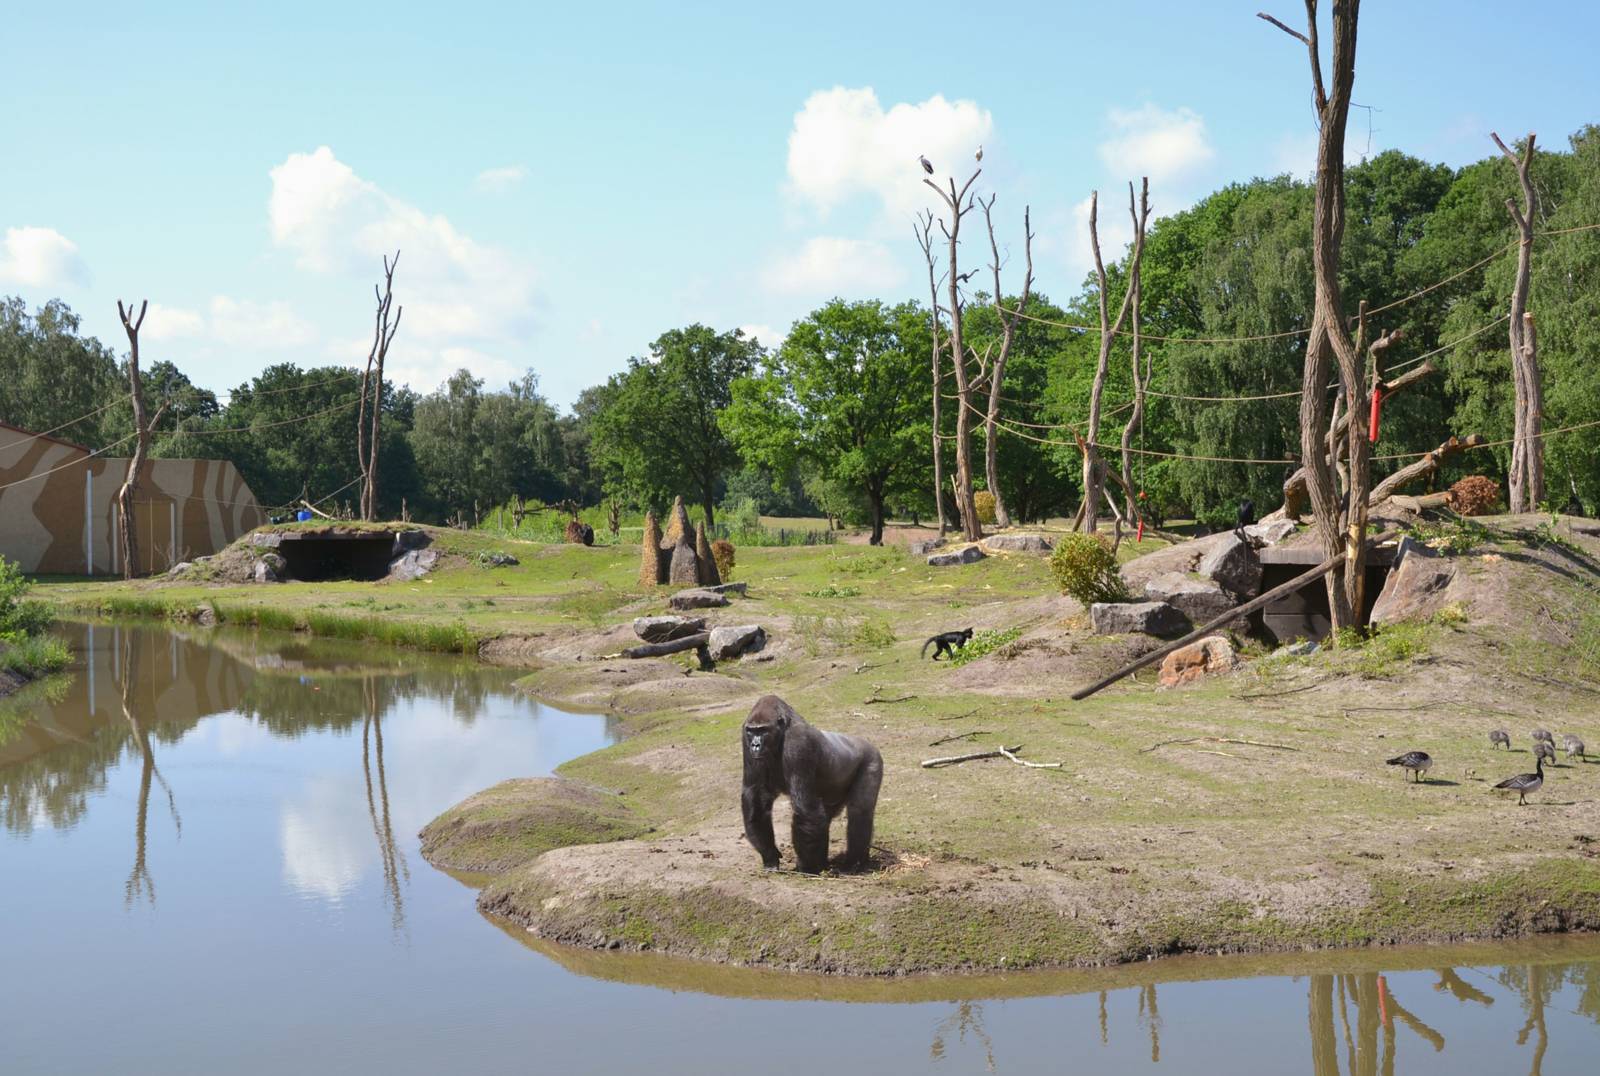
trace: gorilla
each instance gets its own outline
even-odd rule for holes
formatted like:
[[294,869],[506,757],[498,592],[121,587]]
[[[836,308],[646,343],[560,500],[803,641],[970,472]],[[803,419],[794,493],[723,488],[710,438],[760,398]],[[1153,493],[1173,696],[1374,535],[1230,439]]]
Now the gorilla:
[[760,855],[765,869],[777,869],[781,861],[772,826],[772,806],[778,795],[789,795],[792,808],[792,843],[800,872],[817,874],[827,867],[830,822],[848,807],[846,852],[839,865],[855,870],[866,865],[870,852],[876,803],[882,778],[882,756],[872,744],[860,738],[814,728],[779,697],[768,695],[757,701],[742,727],[743,767],[742,809],[746,837]]

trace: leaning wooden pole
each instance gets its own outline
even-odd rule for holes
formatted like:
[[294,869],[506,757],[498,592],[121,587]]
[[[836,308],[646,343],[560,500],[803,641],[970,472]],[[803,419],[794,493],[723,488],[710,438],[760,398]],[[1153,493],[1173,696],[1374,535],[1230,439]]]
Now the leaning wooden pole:
[[[1072,701],[1080,701],[1185,646],[1197,641],[1226,624],[1261,608],[1273,600],[1320,580],[1345,561],[1346,555],[1342,550],[1308,571],[1244,604],[1232,609],[1181,638],[1161,646],[1107,677],[1072,694]],[[1369,539],[1374,547],[1398,536],[1399,531],[1387,531]]]
[[1542,386],[1538,368],[1536,342],[1532,316],[1528,309],[1533,225],[1538,209],[1537,194],[1529,174],[1535,151],[1535,134],[1529,133],[1520,158],[1492,131],[1492,140],[1515,166],[1523,197],[1522,208],[1511,198],[1505,203],[1519,234],[1518,260],[1510,302],[1509,335],[1514,394],[1514,435],[1508,486],[1508,502],[1512,513],[1535,511],[1544,497],[1544,479],[1542,435]]

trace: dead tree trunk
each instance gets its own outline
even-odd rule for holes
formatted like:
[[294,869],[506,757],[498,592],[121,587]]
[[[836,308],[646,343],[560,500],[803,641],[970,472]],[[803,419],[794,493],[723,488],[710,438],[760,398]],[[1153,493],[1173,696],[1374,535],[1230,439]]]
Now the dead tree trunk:
[[920,219],[916,231],[918,242],[925,256],[930,288],[930,322],[932,338],[931,359],[932,381],[932,424],[931,443],[933,458],[933,489],[940,536],[946,534],[949,528],[945,513],[941,432],[942,375],[940,359],[941,347],[938,292],[931,236],[933,217],[931,211]]
[[1471,448],[1475,448],[1485,443],[1481,435],[1471,434],[1464,438],[1451,437],[1419,459],[1390,475],[1377,485],[1368,496],[1368,506],[1375,506],[1409,484],[1437,473],[1444,459]]
[[124,579],[133,579],[137,572],[138,560],[137,526],[134,511],[141,470],[148,456],[151,432],[167,406],[163,403],[153,417],[147,413],[140,368],[139,332],[147,311],[148,301],[142,301],[137,316],[133,315],[131,303],[126,307],[118,300],[119,317],[129,340],[128,377],[134,424],[135,448],[127,469],[124,483],[118,494],[119,543]]
[[1333,466],[1326,451],[1330,423],[1325,387],[1336,362],[1348,415],[1358,415],[1366,396],[1363,371],[1343,313],[1338,271],[1344,227],[1344,155],[1345,131],[1354,77],[1359,0],[1334,0],[1332,15],[1333,46],[1331,90],[1325,85],[1318,43],[1317,0],[1305,0],[1307,24],[1304,34],[1263,13],[1259,16],[1307,45],[1319,131],[1313,229],[1314,311],[1304,362],[1300,414],[1301,447],[1309,501],[1325,552],[1331,557],[1344,555],[1327,576],[1331,625],[1335,630],[1357,624],[1365,568],[1366,484],[1370,460],[1369,446],[1358,422],[1347,421],[1345,438],[1352,495],[1342,503]]
[[[360,501],[361,518],[369,521],[376,520],[384,365],[387,352],[400,322],[404,307],[393,307],[392,282],[400,253],[398,249],[393,258],[383,257],[384,281],[382,286],[375,285],[376,308],[374,336],[367,363],[368,373],[363,379],[361,415],[357,426],[368,415],[367,398],[370,384],[370,432],[365,441],[366,454],[359,467],[363,478]],[[358,431],[358,451],[361,451],[361,436]]]
[[1126,496],[1126,516],[1131,521],[1143,520],[1143,507],[1133,494],[1132,439],[1136,429],[1142,429],[1146,403],[1146,394],[1152,371],[1150,361],[1142,356],[1141,317],[1140,309],[1142,290],[1141,264],[1142,242],[1149,216],[1148,177],[1142,177],[1138,211],[1134,212],[1132,202],[1132,186],[1130,182],[1130,213],[1136,234],[1135,252],[1129,269],[1129,281],[1131,332],[1131,371],[1134,394],[1133,410],[1121,434],[1121,477]]
[[[1109,284],[1102,257],[1097,230],[1098,191],[1092,193],[1089,220],[1089,226],[1098,284],[1098,305],[1100,324],[1100,345],[1095,377],[1092,385],[1087,430],[1083,451],[1084,456],[1082,476],[1084,508],[1082,522],[1083,533],[1094,534],[1097,529],[1099,503],[1103,495],[1105,477],[1104,466],[1098,451],[1101,407],[1111,350],[1128,314],[1133,296],[1132,289],[1126,289],[1114,323],[1109,316]],[[1137,262],[1142,254],[1143,232],[1134,236],[1133,260]],[[1133,202],[1133,191],[1130,183],[1130,213],[1136,212]]]
[[949,346],[958,399],[956,439],[956,493],[964,539],[976,542],[983,536],[974,501],[970,437],[971,415],[977,412],[972,402],[973,385],[968,373],[962,330],[963,310],[959,287],[962,282],[959,275],[959,234],[962,218],[975,207],[968,194],[981,172],[978,168],[958,190],[953,177],[948,180],[948,191],[927,178],[924,183],[937,192],[949,211],[949,222],[941,218],[939,223],[948,243],[948,268],[947,272],[948,314],[950,319]]
[[1536,135],[1529,133],[1520,158],[1494,133],[1490,133],[1495,143],[1515,166],[1524,199],[1520,209],[1512,198],[1505,203],[1519,233],[1519,252],[1510,305],[1509,338],[1515,398],[1512,457],[1508,483],[1508,504],[1513,513],[1534,511],[1545,497],[1542,434],[1542,385],[1539,372],[1532,315],[1527,308],[1529,292],[1534,219],[1538,209],[1536,192],[1529,174],[1534,155]]
[[992,195],[983,206],[993,259],[991,266],[994,279],[993,303],[1001,323],[1002,337],[1000,351],[987,374],[989,382],[989,397],[985,420],[986,443],[985,448],[986,484],[995,501],[996,525],[1003,528],[1010,527],[1012,523],[1002,492],[997,465],[997,422],[1005,369],[1022,315],[1030,298],[1033,273],[1031,250],[1032,233],[1028,206],[1024,209],[1025,272],[1022,290],[1016,306],[1009,309],[1003,304],[999,253],[992,222],[992,207],[996,198]]

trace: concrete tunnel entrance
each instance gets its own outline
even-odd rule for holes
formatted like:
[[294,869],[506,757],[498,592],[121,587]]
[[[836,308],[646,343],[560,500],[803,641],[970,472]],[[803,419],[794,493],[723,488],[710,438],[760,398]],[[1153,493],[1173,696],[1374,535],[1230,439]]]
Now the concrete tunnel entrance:
[[282,533],[275,550],[285,561],[287,577],[306,582],[337,580],[373,581],[384,578],[388,572],[395,547],[395,536],[392,532],[329,532],[300,534]]
[[[1251,616],[1252,628],[1279,646],[1298,638],[1321,642],[1330,634],[1330,614],[1325,580],[1319,579],[1270,603]],[[1291,549],[1264,548],[1260,555],[1263,571],[1262,592],[1284,584],[1318,564],[1324,559],[1319,547]],[[1363,606],[1358,623],[1368,624],[1374,606],[1388,579],[1396,550],[1391,547],[1381,547],[1368,551]]]

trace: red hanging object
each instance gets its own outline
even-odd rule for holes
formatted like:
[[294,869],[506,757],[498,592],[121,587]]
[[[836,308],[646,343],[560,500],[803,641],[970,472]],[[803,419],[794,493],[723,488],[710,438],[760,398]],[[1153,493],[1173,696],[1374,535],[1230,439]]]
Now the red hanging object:
[[1145,525],[1143,519],[1141,518],[1138,523],[1136,535],[1136,543],[1142,542],[1142,537]]
[[1375,384],[1372,391],[1369,427],[1369,442],[1376,443],[1379,437],[1379,429],[1382,398],[1382,391],[1381,384]]

